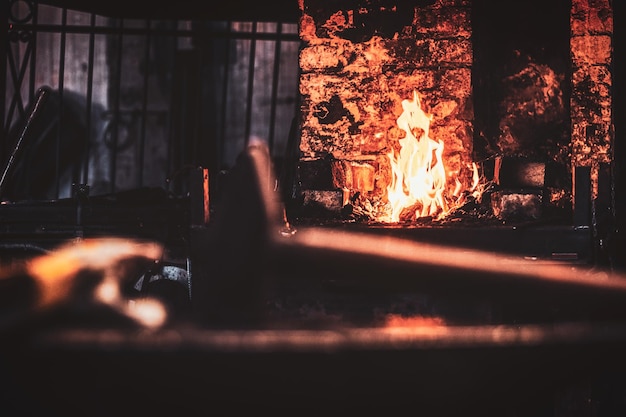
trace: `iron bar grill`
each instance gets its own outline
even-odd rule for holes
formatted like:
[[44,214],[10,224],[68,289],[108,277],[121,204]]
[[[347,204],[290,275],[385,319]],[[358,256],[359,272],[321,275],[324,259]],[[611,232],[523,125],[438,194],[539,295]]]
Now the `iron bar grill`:
[[[112,18],[24,1],[10,2],[5,10],[8,30],[6,34],[6,81],[2,86],[5,97],[0,128],[4,133],[1,149],[3,162],[11,152],[11,130],[25,118],[39,88],[48,87],[57,93],[62,104],[69,100],[68,94],[79,93],[84,104],[76,116],[82,119],[88,135],[81,139],[84,150],[69,183],[90,184],[92,192],[115,192],[143,186],[165,186],[178,195],[188,192],[178,177],[194,166],[209,167],[212,181],[216,181],[220,172],[232,165],[237,155],[253,136],[267,140],[278,162],[282,158],[297,103],[297,52],[299,41],[294,24],[131,19]],[[59,153],[71,151],[65,148],[69,106],[64,103],[53,117],[59,120],[55,141],[54,188],[45,198],[69,197],[72,191],[62,183],[62,166]],[[104,142],[108,145],[107,167],[93,167],[94,153],[102,152],[94,144]],[[99,187],[96,182],[106,183]]]

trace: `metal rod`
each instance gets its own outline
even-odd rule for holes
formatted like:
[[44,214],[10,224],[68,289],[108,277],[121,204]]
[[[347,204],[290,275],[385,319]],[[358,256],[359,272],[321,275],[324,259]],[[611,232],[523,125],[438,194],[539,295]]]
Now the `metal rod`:
[[[154,29],[152,34],[157,35],[182,37],[197,36],[208,38],[247,39],[270,40],[300,41],[298,34],[290,33],[277,35],[276,33],[268,32],[261,33],[253,31],[249,32],[241,31],[236,32],[232,31],[219,32],[207,31],[187,30],[177,29]],[[103,26],[99,26],[94,29],[90,26],[86,25],[72,25],[65,28],[67,33],[78,34],[84,33],[107,34],[115,34],[119,33],[119,29]],[[13,29],[18,30],[57,33],[64,29],[60,25],[44,24],[17,24],[13,24]],[[147,30],[140,28],[130,28],[128,27],[123,29],[123,34],[128,35],[144,35]]]
[[[250,40],[249,68],[248,71],[248,82],[247,99],[246,108],[245,129],[244,142],[247,147],[250,138],[251,130],[251,117],[253,104],[254,82],[255,68],[256,46],[256,38]],[[253,22],[253,30],[256,34],[257,26],[257,22]]]
[[[89,161],[92,125],[93,93],[95,50],[95,35],[93,31],[89,35],[88,69],[87,80],[86,105],[86,129],[87,133],[86,137],[82,176],[81,181],[82,184],[87,184],[89,175]],[[94,28],[96,21],[96,14],[91,14],[90,28]]]
[[144,54],[144,63],[145,73],[143,81],[142,104],[142,112],[138,150],[138,157],[137,182],[139,187],[143,186],[143,178],[145,159],[145,143],[147,120],[147,115],[149,83],[150,53],[152,40],[151,26],[151,22],[149,19],[145,21],[147,29]]
[[8,175],[14,163],[16,156],[20,149],[23,141],[30,129],[36,117],[39,113],[42,107],[50,93],[48,88],[39,88],[34,105],[22,129],[6,166],[0,179],[0,199],[2,196]]
[[[0,64],[0,80],[2,80],[2,88],[6,95],[7,87],[6,89],[7,71],[7,58],[9,54],[9,45],[8,38],[9,32],[5,30],[0,33],[0,57],[4,57],[3,61]],[[0,21],[4,24],[9,21],[9,2],[4,2],[2,6],[0,6]],[[6,104],[4,99],[0,101],[0,132],[5,132],[5,126],[4,117],[6,109]],[[5,147],[3,145],[0,149],[0,158],[4,158]]]
[[[36,75],[37,67],[37,32],[32,31],[28,42],[31,47],[30,69],[29,96],[29,103],[33,102],[37,86],[36,83],[37,79]],[[32,21],[34,24],[38,24],[38,16],[39,6],[33,8]]]
[[[216,149],[216,152],[218,163],[216,168],[218,172],[222,169],[224,158],[223,151],[226,138],[226,116],[227,112],[224,105],[222,107],[220,115],[219,131]],[[227,103],[229,82],[230,67],[229,65],[231,56],[230,49],[232,40],[228,40],[228,43],[224,49],[224,58],[225,68],[223,74],[221,101],[221,103]],[[232,32],[232,22],[228,22],[227,28],[227,32]],[[217,174],[214,178],[218,178]]]
[[[58,87],[59,97],[58,120],[58,127],[55,146],[55,195],[57,199],[60,197],[60,179],[61,175],[60,152],[63,130],[63,104],[64,86],[65,64],[66,39],[67,37],[66,32],[62,29],[61,33],[59,57],[59,72]],[[65,29],[67,25],[67,8],[62,8],[62,25]]]
[[117,65],[115,75],[115,81],[114,85],[116,86],[113,113],[113,125],[111,131],[111,141],[110,180],[110,192],[116,192],[116,178],[117,152],[119,128],[121,89],[121,82],[122,62],[123,56],[122,52],[123,44],[123,19],[119,19],[117,46]]
[[[269,134],[268,143],[270,154],[273,154],[276,117],[276,106],[280,69],[281,41],[277,40],[275,43],[272,84],[271,95],[271,102],[269,128]],[[278,23],[277,26],[277,33],[279,36],[282,32],[282,24]]]

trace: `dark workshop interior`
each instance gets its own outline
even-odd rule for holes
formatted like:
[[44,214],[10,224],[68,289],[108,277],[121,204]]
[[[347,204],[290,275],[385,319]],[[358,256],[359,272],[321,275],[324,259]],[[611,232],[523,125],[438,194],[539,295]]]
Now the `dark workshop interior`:
[[10,417],[252,415],[380,415],[554,417],[626,416],[626,245],[625,102],[626,4],[612,0],[299,0],[153,3],[146,0],[5,0],[0,17],[7,24],[0,45],[0,88],[5,94],[0,110],[0,415]]

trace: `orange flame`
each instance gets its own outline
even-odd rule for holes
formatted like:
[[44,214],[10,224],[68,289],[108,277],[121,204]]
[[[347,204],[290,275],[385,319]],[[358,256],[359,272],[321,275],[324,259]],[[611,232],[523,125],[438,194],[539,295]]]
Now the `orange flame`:
[[406,136],[399,140],[401,147],[398,153],[392,151],[388,153],[391,164],[392,174],[391,181],[387,189],[391,212],[387,220],[389,222],[398,222],[404,209],[410,208],[415,210],[415,218],[428,216],[441,217],[450,210],[444,196],[446,185],[446,174],[442,158],[444,147],[443,142],[433,139],[428,134],[432,117],[424,112],[417,92],[415,91],[412,100],[402,100],[403,113],[397,118],[397,126],[406,132]]

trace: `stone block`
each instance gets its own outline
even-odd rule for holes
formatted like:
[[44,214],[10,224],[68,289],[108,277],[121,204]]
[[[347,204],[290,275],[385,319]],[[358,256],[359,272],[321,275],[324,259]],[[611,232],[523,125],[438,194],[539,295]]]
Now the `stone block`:
[[339,216],[344,205],[344,194],[343,190],[302,190],[302,206],[301,208],[302,214],[313,217],[332,217]]
[[332,170],[331,166],[332,162],[331,158],[308,158],[306,159],[300,159],[298,166],[298,175],[301,188],[309,190],[331,190],[336,188],[333,184]]
[[545,181],[545,163],[528,160],[524,158],[508,157],[500,157],[495,159],[493,182],[503,188],[543,188]]
[[339,160],[332,163],[333,182],[334,188],[344,188],[357,191],[366,192],[374,191],[375,185],[375,180],[376,170],[374,166],[368,162],[356,161]]
[[512,191],[496,191],[491,194],[491,205],[493,213],[496,217],[502,220],[535,220],[540,218],[542,214],[542,195],[539,193]]

